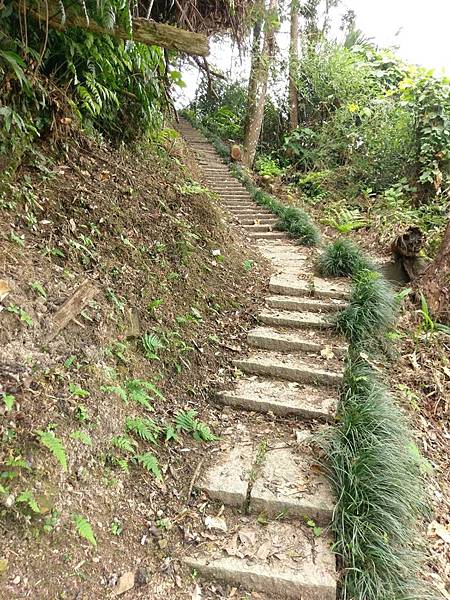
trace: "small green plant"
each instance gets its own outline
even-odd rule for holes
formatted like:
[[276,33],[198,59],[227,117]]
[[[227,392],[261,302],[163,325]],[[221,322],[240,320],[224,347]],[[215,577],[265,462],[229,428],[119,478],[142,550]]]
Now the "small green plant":
[[283,168],[279,166],[278,162],[272,158],[268,156],[261,155],[257,157],[255,162],[256,170],[262,177],[273,178],[281,176],[284,172]]
[[341,240],[339,239],[326,246],[318,259],[317,264],[318,270],[321,275],[328,277],[339,277],[353,275],[363,269],[371,269],[373,268],[370,262],[356,245],[349,240]]
[[132,459],[136,462],[149,472],[153,474],[157,480],[162,481],[163,478],[162,475],[158,460],[152,453],[148,452],[140,455],[137,455]]
[[152,333],[147,333],[142,336],[141,340],[141,344],[143,349],[144,355],[148,360],[160,360],[158,354],[159,350],[164,349],[164,344],[156,334]]
[[106,291],[106,297],[111,303],[115,308],[118,311],[123,314],[125,309],[125,304],[126,304],[125,300],[121,298],[110,288],[109,287]]
[[20,320],[20,321],[24,322],[28,325],[26,326],[32,327],[33,325],[33,321],[31,317],[26,311],[15,304],[11,304],[5,309],[9,312],[18,316]]
[[254,262],[251,260],[248,259],[243,262],[243,266],[245,271],[250,271],[252,270],[254,266]]
[[75,355],[71,355],[63,362],[64,366],[66,369],[70,369],[74,364],[77,358],[77,356]]
[[181,411],[175,415],[175,422],[177,430],[183,432],[192,434],[195,440],[209,442],[218,440],[219,438],[213,434],[205,423],[196,419],[197,411],[193,410]]
[[306,525],[312,529],[313,533],[316,537],[320,537],[321,536],[323,532],[323,528],[318,526],[317,526],[316,522],[312,519],[306,519],[305,521]]
[[29,285],[32,290],[36,292],[36,294],[40,296],[45,299],[47,298],[47,294],[43,286],[38,282],[33,282],[29,283]]
[[137,442],[128,436],[120,435],[121,436],[116,436],[111,439],[111,443],[114,447],[119,449],[124,452],[134,454],[137,446]]
[[70,437],[75,440],[78,441],[87,446],[92,446],[92,440],[89,434],[82,430],[76,430],[70,434]]
[[90,420],[90,418],[88,410],[85,405],[81,404],[80,404],[75,407],[74,414],[74,418],[79,421],[81,422],[85,422]]
[[331,226],[339,232],[345,234],[351,231],[369,226],[367,220],[363,217],[358,209],[352,209],[342,208],[340,209],[333,209],[334,216],[326,219],[322,222]]
[[125,423],[125,428],[127,432],[130,432],[144,440],[152,443],[156,445],[158,444],[158,438],[161,432],[161,429],[153,419],[137,417],[133,418],[131,417],[127,417]]
[[121,523],[116,519],[115,519],[111,522],[110,526],[110,530],[112,534],[112,535],[117,536],[121,535],[123,531],[123,527]]
[[74,383],[70,382],[69,385],[69,390],[71,394],[78,398],[86,398],[90,396],[90,393],[86,390],[85,390],[78,385]]
[[425,297],[422,293],[420,296],[421,303],[421,307],[419,311],[419,315],[421,316],[421,329],[427,333],[434,334],[432,333],[440,332],[445,334],[450,335],[450,327],[440,323],[436,322],[432,317],[430,313],[429,308]]
[[65,449],[61,440],[57,438],[53,431],[49,430],[44,431],[40,430],[37,430],[36,433],[41,444],[49,450],[61,465],[63,471],[67,472],[68,469],[67,464],[67,458],[66,454]]
[[156,298],[148,303],[147,308],[147,309],[150,313],[155,314],[155,313],[159,307],[163,304],[163,300],[159,298]]
[[97,542],[91,525],[87,519],[83,516],[79,514],[73,514],[71,517],[73,522],[75,526],[76,531],[80,537],[87,540],[91,545],[96,546]]
[[1,392],[1,394],[5,407],[6,411],[9,412],[12,410],[15,402],[15,396],[10,394],[8,394],[5,392]]
[[37,502],[34,497],[32,491],[28,490],[24,490],[18,495],[16,499],[16,503],[23,503],[30,508],[32,512],[36,513],[40,513],[41,511]]

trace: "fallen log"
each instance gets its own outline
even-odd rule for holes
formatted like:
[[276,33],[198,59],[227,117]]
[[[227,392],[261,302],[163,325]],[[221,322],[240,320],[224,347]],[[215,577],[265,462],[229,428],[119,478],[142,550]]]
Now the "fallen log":
[[[209,52],[209,45],[207,35],[192,32],[169,25],[137,17],[132,19],[132,34],[119,25],[109,29],[101,26],[92,19],[87,22],[86,18],[68,10],[63,20],[58,6],[53,3],[49,3],[50,8],[48,22],[49,27],[62,31],[68,28],[77,27],[103,35],[109,35],[121,40],[131,40],[148,45],[154,45],[196,56],[207,56]],[[29,14],[47,26],[47,13],[44,2],[36,8],[28,8]],[[15,0],[16,5],[20,4],[19,0]]]

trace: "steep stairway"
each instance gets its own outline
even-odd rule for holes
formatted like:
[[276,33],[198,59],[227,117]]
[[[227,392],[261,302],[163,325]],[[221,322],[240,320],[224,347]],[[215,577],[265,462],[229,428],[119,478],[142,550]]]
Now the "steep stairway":
[[330,486],[318,463],[319,451],[311,434],[333,422],[337,403],[337,393],[342,376],[346,345],[333,331],[330,317],[346,304],[349,289],[340,282],[314,277],[313,266],[316,250],[299,247],[286,234],[275,229],[277,219],[271,212],[258,206],[244,187],[231,174],[204,136],[183,119],[178,129],[194,152],[203,172],[205,184],[219,195],[221,206],[271,263],[270,293],[258,316],[259,325],[248,333],[249,355],[237,357],[234,363],[239,375],[235,387],[217,393],[217,402],[247,414],[258,414],[269,423],[279,419],[270,435],[262,438],[249,422],[228,431],[223,438],[211,464],[205,466],[196,485],[213,500],[224,505],[227,519],[235,525],[221,537],[221,544],[214,540],[192,548],[186,562],[203,577],[264,594],[269,598],[307,600],[334,600],[336,596],[336,562],[329,530],[334,504]]

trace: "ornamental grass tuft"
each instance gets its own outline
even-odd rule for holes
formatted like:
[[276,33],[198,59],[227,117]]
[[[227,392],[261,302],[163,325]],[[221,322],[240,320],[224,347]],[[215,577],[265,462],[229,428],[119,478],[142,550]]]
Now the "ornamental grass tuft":
[[364,254],[352,241],[344,239],[339,239],[327,245],[319,257],[317,263],[317,268],[320,275],[327,277],[340,277],[354,275],[363,269],[374,270],[374,266]]

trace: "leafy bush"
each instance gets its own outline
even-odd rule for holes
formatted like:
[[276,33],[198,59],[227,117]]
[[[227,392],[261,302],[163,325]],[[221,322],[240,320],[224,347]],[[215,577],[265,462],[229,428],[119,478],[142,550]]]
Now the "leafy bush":
[[277,163],[279,162],[269,157],[270,156],[261,155],[257,157],[255,163],[256,171],[262,176],[272,178],[281,176],[285,170]]

